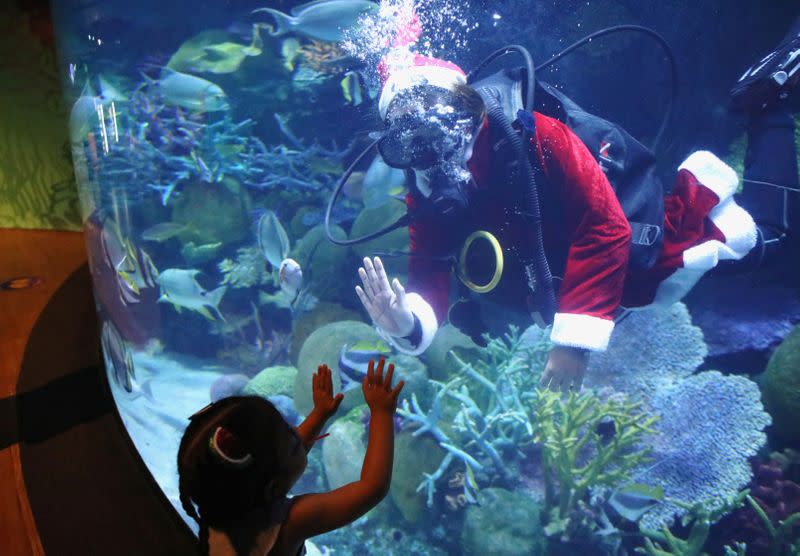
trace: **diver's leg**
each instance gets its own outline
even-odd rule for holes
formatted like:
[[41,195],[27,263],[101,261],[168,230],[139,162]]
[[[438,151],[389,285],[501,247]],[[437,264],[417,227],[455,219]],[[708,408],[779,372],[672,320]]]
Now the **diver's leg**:
[[738,269],[752,269],[785,259],[793,229],[797,235],[797,208],[800,202],[794,113],[797,109],[800,78],[800,17],[798,17],[787,34],[778,46],[746,71],[731,91],[734,106],[745,113],[749,119],[747,127],[748,142],[743,179],[743,188],[736,201],[751,214],[758,226],[758,243],[744,259],[731,263]]

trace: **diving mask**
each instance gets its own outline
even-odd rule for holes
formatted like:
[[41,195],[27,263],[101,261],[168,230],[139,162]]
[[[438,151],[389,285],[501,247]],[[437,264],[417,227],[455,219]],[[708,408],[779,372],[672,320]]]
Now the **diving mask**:
[[452,159],[465,149],[471,137],[474,124],[473,118],[453,107],[457,102],[453,94],[445,89],[431,86],[419,86],[398,95],[389,106],[386,117],[386,129],[378,144],[378,149],[384,161],[393,168],[425,170],[443,161]]

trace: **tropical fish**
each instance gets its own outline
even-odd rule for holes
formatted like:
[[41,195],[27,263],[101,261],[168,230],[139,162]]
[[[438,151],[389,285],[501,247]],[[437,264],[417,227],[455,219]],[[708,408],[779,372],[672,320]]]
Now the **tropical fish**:
[[123,339],[117,327],[111,321],[107,320],[103,322],[101,333],[101,342],[106,368],[113,378],[116,384],[127,392],[133,392],[133,382],[135,378],[135,371],[131,351],[128,345]]
[[217,30],[211,30],[205,31],[184,42],[167,63],[167,67],[173,70],[181,72],[192,72],[224,74],[237,71],[244,60],[248,57],[257,56],[262,53],[263,43],[260,34],[260,30],[265,24],[257,23],[252,25],[252,37],[250,45],[233,42],[233,33]]
[[292,302],[296,297],[303,283],[303,274],[299,263],[293,259],[287,258],[282,261],[279,268],[279,284],[281,289]]
[[353,172],[343,187],[343,194],[348,198],[355,201],[362,201],[363,188],[365,173],[361,171],[357,172]]
[[43,281],[42,279],[36,276],[23,276],[19,277],[16,277],[4,280],[0,284],[0,291],[26,289],[40,285]]
[[342,391],[346,391],[360,386],[367,373],[369,361],[374,359],[376,362],[380,357],[384,357],[391,354],[392,350],[387,344],[382,341],[373,342],[361,341],[351,346],[345,344],[342,346],[338,363],[342,384]]
[[228,110],[230,107],[225,93],[219,86],[208,80],[192,75],[173,70],[166,66],[162,71],[161,78],[156,81],[147,78],[151,84],[157,87],[161,95],[166,102],[189,110],[210,112]]
[[608,501],[612,508],[618,512],[621,516],[630,521],[636,521],[649,510],[660,502],[664,500],[664,493],[662,487],[652,487],[644,484],[632,483],[620,487],[614,491]]
[[364,0],[318,0],[292,8],[290,15],[271,8],[260,8],[251,13],[266,12],[273,16],[277,27],[269,32],[272,36],[278,36],[292,32],[311,38],[329,42],[338,42],[344,39],[346,31],[358,24],[362,16],[377,12],[379,8],[378,4]]
[[380,156],[376,156],[366,172],[363,183],[362,192],[362,198],[366,208],[376,208],[382,206],[388,202],[392,197],[403,194],[405,190],[405,174],[403,170],[393,168],[387,165]]
[[273,268],[279,268],[282,262],[287,256],[290,249],[290,243],[287,233],[274,212],[268,210],[261,217],[258,222],[257,233],[258,245],[267,260]]
[[363,88],[362,80],[360,74],[351,70],[346,73],[340,84],[345,100],[352,105],[357,106],[363,102],[362,88]]
[[114,220],[107,218],[104,222],[100,237],[102,249],[108,265],[115,270],[122,300],[127,304],[136,303],[140,301],[141,290],[155,287],[158,271],[149,255],[144,251],[122,236],[118,226]]
[[283,66],[290,72],[294,71],[296,58],[301,55],[302,51],[300,42],[295,38],[286,38],[281,45],[281,54],[284,61]]
[[171,222],[162,222],[149,228],[142,233],[142,239],[149,241],[163,242],[182,233],[188,229],[188,225]]
[[161,289],[161,295],[157,302],[166,303],[171,303],[178,313],[182,307],[198,312],[211,321],[216,319],[209,309],[213,309],[221,320],[225,320],[219,310],[218,306],[228,286],[222,286],[211,291],[207,291],[195,280],[199,271],[195,269],[172,269],[164,270],[157,278],[157,282]]

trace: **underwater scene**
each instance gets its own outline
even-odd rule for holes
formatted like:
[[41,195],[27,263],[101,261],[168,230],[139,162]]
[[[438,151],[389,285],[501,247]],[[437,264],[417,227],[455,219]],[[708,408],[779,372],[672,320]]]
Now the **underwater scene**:
[[386,497],[360,519],[306,541],[306,554],[483,555],[800,555],[800,293],[797,122],[800,73],[800,9],[795,2],[669,2],[618,0],[444,0],[188,1],[52,0],[62,79],[69,112],[69,131],[109,384],[128,434],[158,486],[191,528],[199,530],[181,500],[176,455],[190,417],[210,403],[238,394],[264,397],[296,428],[315,408],[314,374],[322,363],[330,366],[333,392],[345,394],[290,494],[332,491],[359,479],[369,438],[370,412],[362,390],[370,361],[386,357],[404,384],[396,406],[391,484]]

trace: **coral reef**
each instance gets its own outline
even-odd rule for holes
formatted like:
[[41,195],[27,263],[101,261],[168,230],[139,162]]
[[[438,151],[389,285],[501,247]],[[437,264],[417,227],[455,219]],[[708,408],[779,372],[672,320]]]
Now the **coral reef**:
[[[777,460],[764,461],[752,457],[753,477],[748,486],[749,493],[748,502],[720,520],[711,529],[711,548],[721,551],[723,546],[744,543],[750,554],[768,554],[772,551],[780,552],[788,550],[792,519],[795,524],[794,531],[796,541],[800,532],[800,512],[800,485],[786,479],[783,474],[783,469]],[[782,538],[777,538],[779,526],[774,526],[783,522],[791,524],[784,527]]]
[[272,396],[279,395],[292,396],[293,394],[295,379],[298,371],[295,367],[287,366],[275,366],[263,369],[246,384],[243,389],[244,394],[251,395],[256,395],[267,398]]
[[256,246],[238,248],[235,260],[227,258],[218,263],[218,269],[223,275],[221,284],[230,286],[234,288],[248,288],[270,284],[274,284],[272,273],[268,271],[263,254]]
[[691,318],[685,305],[678,303],[665,310],[633,312],[617,325],[606,352],[592,354],[584,383],[586,387],[598,389],[610,387],[615,391],[629,394],[633,399],[645,401],[651,399],[654,395],[692,375],[708,353],[701,330],[692,324]]
[[364,429],[360,421],[360,416],[363,410],[362,406],[356,406],[350,412],[335,420],[328,428],[329,435],[322,444],[322,458],[329,489],[335,489],[359,479],[363,460],[366,449],[366,442],[364,436]]
[[796,447],[800,446],[800,428],[798,424],[800,420],[800,326],[796,326],[774,352],[760,381],[764,405],[772,417],[776,435],[782,440],[791,444]]
[[670,523],[674,515],[684,515],[686,509],[665,499],[673,499],[689,506],[716,497],[732,496],[750,480],[749,458],[759,450],[766,440],[763,430],[770,421],[762,407],[757,386],[747,378],[709,371],[693,375],[707,353],[701,331],[693,325],[686,307],[679,303],[664,311],[643,311],[634,313],[618,324],[607,352],[593,355],[584,384],[598,389],[609,388],[643,402],[645,410],[661,418],[654,427],[656,434],[645,437],[643,445],[651,448],[654,464],[635,470],[634,477],[637,482],[664,489],[665,500],[643,516],[642,524],[649,529],[658,529]]
[[[333,389],[337,392],[341,390],[341,378],[337,368],[341,349],[344,344],[352,345],[358,342],[378,342],[381,338],[373,327],[363,322],[355,321],[340,321],[328,324],[316,330],[307,338],[300,351],[297,363],[298,372],[294,387],[294,398],[298,411],[302,414],[308,413],[313,408],[313,401],[311,389],[312,385],[311,377],[316,371],[319,364],[326,363],[332,370]],[[358,388],[346,392],[339,411],[345,412],[363,403],[363,394]]]
[[326,74],[338,75],[347,71],[352,60],[344,49],[337,43],[324,42],[315,40],[312,40],[300,46],[298,52],[302,59],[302,64],[319,73]]
[[771,421],[762,408],[757,385],[747,378],[736,376],[725,376],[715,371],[708,371],[689,377],[672,387],[659,392],[648,402],[651,411],[661,419],[654,426],[655,434],[647,437],[642,444],[652,448],[653,465],[641,466],[634,474],[635,481],[664,489],[665,500],[646,513],[639,522],[647,529],[660,529],[671,522],[673,516],[685,514],[686,507],[706,500],[727,498],[735,495],[752,478],[748,460],[764,445],[766,438],[763,430]]
[[478,493],[478,505],[467,507],[461,539],[463,554],[471,556],[539,556],[545,553],[544,538],[540,523],[542,510],[538,502],[523,494],[498,488],[487,488]]
[[[545,533],[551,537],[560,537],[568,530],[572,516],[592,488],[615,487],[628,480],[633,470],[648,461],[647,448],[642,448],[642,437],[653,432],[651,427],[657,418],[642,412],[642,402],[629,402],[622,396],[610,396],[603,401],[592,392],[571,393],[564,399],[559,392],[541,389],[527,399],[533,406],[534,440],[540,445],[545,489],[544,505],[546,513]],[[612,433],[603,436],[601,430],[610,426]]]
[[[487,346],[480,357],[469,363],[461,359],[451,351],[460,368],[460,373],[445,383],[431,380],[437,390],[428,410],[424,410],[415,394],[410,401],[405,399],[397,412],[414,427],[413,436],[425,434],[432,436],[447,453],[434,473],[424,474],[424,479],[418,488],[426,492],[428,506],[433,507],[437,481],[444,476],[453,460],[463,464],[465,473],[472,475],[479,472],[489,480],[493,479],[511,483],[514,473],[508,462],[524,457],[521,448],[533,442],[533,426],[529,413],[523,404],[522,393],[533,390],[536,378],[530,371],[531,347],[523,341],[518,329],[513,328],[504,338],[486,338]],[[469,488],[465,493],[472,495]]]
[[[712,503],[700,502],[688,507],[681,521],[683,528],[689,530],[688,535],[685,539],[675,535],[665,526],[658,530],[649,529],[642,527],[641,532],[644,537],[644,547],[637,548],[637,552],[652,556],[707,556],[703,549],[708,538],[711,525],[717,521],[725,514],[736,508],[740,507],[747,493],[743,491],[726,498],[716,498]],[[745,548],[742,544],[735,547],[726,547],[725,552],[726,556],[745,556]]]
[[412,524],[421,523],[427,515],[425,497],[419,493],[417,487],[421,476],[435,472],[439,464],[446,453],[433,438],[425,437],[413,437],[410,432],[403,431],[396,435],[395,444],[395,456],[391,486],[389,494],[395,505],[406,521]]

